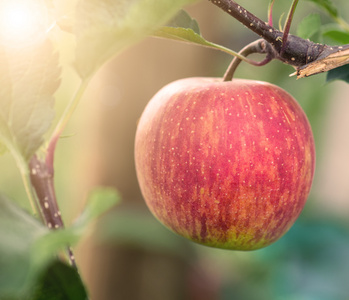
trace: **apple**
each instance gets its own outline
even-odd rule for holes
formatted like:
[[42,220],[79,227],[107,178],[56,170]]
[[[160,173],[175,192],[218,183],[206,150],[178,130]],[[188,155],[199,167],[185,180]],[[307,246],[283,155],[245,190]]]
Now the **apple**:
[[315,165],[315,147],[311,127],[303,110],[293,97],[281,88],[266,82],[238,79],[226,82],[216,78],[187,78],[170,83],[159,91],[147,105],[139,121],[135,141],[135,163],[140,188],[149,209],[158,220],[174,232],[193,241],[204,245],[226,249],[243,250],[252,250],[262,248],[276,241],[287,232],[301,213],[311,188]]

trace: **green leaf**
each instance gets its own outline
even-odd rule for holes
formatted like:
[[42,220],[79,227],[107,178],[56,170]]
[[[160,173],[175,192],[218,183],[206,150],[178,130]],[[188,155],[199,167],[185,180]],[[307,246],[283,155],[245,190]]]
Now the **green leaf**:
[[326,81],[328,82],[336,80],[342,80],[348,83],[349,83],[349,65],[346,65],[339,67],[329,71],[327,74],[327,76]]
[[108,187],[97,187],[90,193],[87,204],[83,212],[72,226],[73,229],[78,231],[79,228],[83,229],[94,220],[101,215],[109,210],[116,205],[120,203],[121,199],[120,195],[114,188]]
[[184,10],[180,10],[177,14],[170,22],[165,25],[168,27],[180,27],[184,28],[191,29],[196,33],[200,35],[200,29],[198,24],[196,20],[191,18],[189,14],[185,11]]
[[130,209],[121,209],[113,211],[105,216],[98,224],[97,229],[96,236],[99,242],[104,243],[112,243],[125,244],[147,250],[160,252],[178,256],[185,259],[190,259],[193,254],[193,244],[187,240],[173,233],[167,229],[152,216],[149,211],[145,211]]
[[[69,228],[51,231],[49,230],[26,212],[4,197],[0,195],[0,288],[0,299],[7,297],[20,297],[30,292],[45,268],[50,265],[59,251],[64,251],[70,245],[76,244],[88,228],[89,224],[98,217],[119,202],[120,198],[115,190],[111,188],[97,188],[92,192],[84,211],[74,224]],[[69,298],[57,298],[60,299],[71,299]]]
[[47,259],[58,250],[64,250],[69,245],[75,245],[80,240],[87,230],[92,221],[93,221],[99,217],[104,213],[120,202],[120,197],[116,190],[112,188],[98,187],[91,192],[84,210],[72,226],[64,229],[53,231],[39,239],[36,244],[37,252],[40,253],[39,261],[46,257]]
[[311,14],[307,16],[299,23],[299,24],[297,28],[297,35],[302,38],[305,39],[310,39],[320,32],[321,28],[321,22],[320,15],[318,14]]
[[333,4],[331,0],[307,0],[313,2],[317,5],[322,9],[324,10],[330,15],[335,18],[339,17],[338,16],[338,11],[334,4]]
[[43,274],[40,279],[38,284],[34,295],[31,300],[87,300],[88,296],[83,283],[77,271],[73,268],[59,261],[54,261]]
[[32,253],[34,242],[49,231],[35,219],[6,198],[0,195],[0,271],[0,299],[7,297],[19,297],[25,295],[33,284],[46,264],[46,262],[34,265],[32,262]]
[[176,13],[180,8],[187,4],[194,2],[198,0],[164,0],[160,1],[156,0],[82,0],[77,4],[75,30],[74,31],[77,38],[77,43],[75,67],[79,75],[83,78],[89,77],[108,60],[125,48],[138,41],[150,34],[159,27],[169,21]]
[[162,27],[153,33],[153,36],[163,38],[189,43],[220,50],[227,53],[231,55],[237,56],[238,54],[230,49],[225,47],[208,41],[201,35],[197,22],[193,19],[184,11],[180,11],[175,18],[166,25]]
[[336,26],[324,26],[322,29],[322,33],[324,37],[328,38],[337,43],[342,44],[348,44],[349,42],[349,32],[341,30]]
[[0,48],[0,118],[0,142],[16,156],[28,161],[29,159],[43,143],[43,136],[49,128],[54,117],[54,98],[53,96],[59,85],[60,69],[58,63],[58,55],[54,53],[53,48],[50,42],[47,40],[41,44],[24,48],[18,48],[10,49],[3,47]]

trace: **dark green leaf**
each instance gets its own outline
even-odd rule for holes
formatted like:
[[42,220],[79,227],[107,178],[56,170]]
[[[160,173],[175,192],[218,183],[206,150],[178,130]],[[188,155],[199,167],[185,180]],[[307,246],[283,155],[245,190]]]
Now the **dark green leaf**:
[[0,48],[0,118],[0,140],[15,156],[20,157],[24,160],[28,160],[43,143],[43,136],[47,131],[54,117],[54,98],[53,96],[59,85],[60,68],[59,67],[58,56],[54,53],[53,48],[50,42],[47,40],[41,44],[23,48],[17,48],[11,49],[3,47]]
[[315,35],[319,33],[321,28],[321,20],[319,15],[317,14],[310,14],[302,20],[299,24],[297,28],[297,35],[302,38],[305,39],[310,39]]
[[77,37],[77,45],[75,66],[79,75],[83,78],[89,77],[108,60],[125,48],[138,41],[147,35],[151,34],[157,28],[169,21],[178,10],[185,5],[197,1],[195,0],[164,0],[160,1],[156,0],[80,0],[77,6],[76,22],[74,31]]
[[327,73],[327,79],[326,77],[327,82],[333,81],[336,80],[342,80],[348,83],[349,83],[349,65],[345,65],[338,68],[332,70]]
[[40,279],[34,295],[31,300],[87,300],[88,296],[83,283],[77,271],[71,267],[59,261],[54,261],[48,268],[41,277]]
[[318,5],[318,6],[324,10],[333,17],[336,18],[338,15],[338,11],[334,4],[333,4],[331,0],[307,0],[313,2]]

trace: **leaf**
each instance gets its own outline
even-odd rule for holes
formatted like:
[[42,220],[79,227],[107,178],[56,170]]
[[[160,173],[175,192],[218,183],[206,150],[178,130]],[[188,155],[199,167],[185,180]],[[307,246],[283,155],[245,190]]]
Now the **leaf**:
[[196,20],[191,18],[189,14],[185,11],[184,10],[180,10],[174,18],[167,24],[165,25],[168,27],[180,27],[184,28],[191,29],[196,33],[200,35],[200,29],[198,24]]
[[320,15],[318,14],[311,14],[307,16],[299,23],[299,24],[297,28],[297,36],[298,36],[304,39],[310,39],[320,32],[321,26],[321,22]]
[[143,211],[131,209],[122,209],[113,211],[107,215],[98,223],[96,235],[98,241],[104,243],[115,243],[124,244],[148,250],[149,251],[155,251],[177,256],[185,259],[186,260],[191,258],[193,254],[193,244],[185,239],[171,232],[161,224],[147,211]]
[[180,11],[174,19],[169,23],[165,26],[162,27],[153,33],[153,36],[163,38],[170,39],[183,42],[190,43],[215,49],[217,49],[232,55],[238,55],[235,52],[223,46],[207,41],[201,34],[196,20],[190,18],[190,16],[184,11]]
[[323,26],[322,31],[322,35],[325,37],[329,38],[333,41],[340,44],[349,44],[349,33],[340,29],[336,26],[330,25],[332,26]]
[[38,284],[34,295],[31,300],[87,300],[88,296],[83,283],[77,271],[71,267],[59,261],[54,261],[47,269],[41,277]]
[[307,0],[313,2],[328,13],[330,15],[335,18],[339,17],[338,16],[338,11],[334,4],[333,4],[331,0]]
[[156,0],[80,0],[77,6],[75,27],[74,31],[77,38],[77,42],[75,67],[79,75],[83,78],[89,77],[100,67],[107,61],[122,50],[150,34],[156,29],[170,20],[180,8],[187,4],[195,2],[197,0],[164,0],[160,1]]
[[327,73],[326,81],[329,82],[336,80],[342,80],[348,83],[349,83],[349,65],[345,65],[338,68],[332,70]]
[[0,299],[7,297],[18,297],[27,293],[46,264],[41,264],[33,265],[31,260],[32,248],[36,240],[48,232],[46,228],[35,219],[6,198],[0,195],[0,271]]
[[50,232],[50,233],[42,237],[36,242],[37,252],[40,253],[39,261],[46,257],[48,258],[58,250],[64,250],[69,245],[75,245],[80,240],[87,230],[92,221],[93,221],[99,217],[104,213],[120,202],[120,197],[116,190],[112,188],[98,187],[91,192],[83,212],[71,226],[67,228]]
[[[116,191],[110,188],[98,188],[92,192],[84,211],[72,226],[65,229],[50,231],[46,227],[6,198],[0,195],[0,299],[7,297],[20,297],[32,291],[33,287],[42,273],[55,259],[58,252],[66,250],[67,246],[76,244],[86,231],[89,224],[103,213],[119,202],[119,197]],[[71,299],[69,298],[57,298],[60,299]]]
[[76,221],[73,226],[74,231],[80,228],[84,228],[94,220],[101,215],[106,212],[119,203],[121,198],[118,192],[114,188],[106,187],[97,187],[90,193],[88,201],[86,206],[83,212]]
[[18,48],[10,49],[3,47],[0,48],[0,83],[1,87],[0,92],[0,140],[14,155],[22,157],[26,162],[33,155],[43,142],[43,136],[49,128],[54,116],[54,98],[53,96],[59,85],[60,69],[58,63],[58,56],[53,52],[53,48],[50,42],[47,40],[41,44],[23,48]]

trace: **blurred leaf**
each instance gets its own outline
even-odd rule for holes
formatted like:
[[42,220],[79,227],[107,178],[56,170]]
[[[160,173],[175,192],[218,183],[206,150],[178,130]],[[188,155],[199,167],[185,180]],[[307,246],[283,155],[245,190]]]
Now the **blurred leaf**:
[[59,230],[52,231],[39,239],[36,244],[37,252],[40,253],[40,260],[50,257],[51,255],[59,250],[64,250],[69,245],[75,245],[85,233],[92,221],[93,221],[99,217],[104,213],[120,202],[120,197],[116,190],[112,188],[98,187],[91,192],[84,210],[72,226]]
[[331,0],[307,0],[313,2],[318,5],[318,6],[324,10],[333,17],[335,18],[338,17],[338,11],[337,9]]
[[[40,223],[26,212],[4,197],[0,196],[0,289],[0,300],[6,297],[19,297],[29,292],[42,272],[55,258],[55,256],[58,252],[66,249],[68,245],[76,244],[85,232],[91,222],[119,201],[119,197],[115,190],[108,188],[97,188],[91,195],[83,213],[71,227],[64,229],[49,231],[44,225]],[[56,272],[57,267],[58,269],[56,276],[62,276],[61,270],[63,267],[58,266],[49,272]],[[74,299],[76,298],[62,298],[56,299]]]
[[[225,262],[225,269],[229,275],[224,281],[224,300],[235,299],[254,300],[258,294],[258,300],[282,299],[307,300],[343,300],[348,298],[349,290],[348,280],[349,276],[349,232],[347,224],[341,224],[328,220],[315,220],[307,217],[297,221],[287,234],[274,244],[254,252],[238,253],[234,257],[228,256]],[[232,258],[230,267],[228,258]]]
[[185,42],[207,47],[220,50],[235,56],[235,52],[223,46],[207,41],[200,33],[199,27],[196,20],[192,19],[185,11],[180,11],[175,18],[171,21],[167,25],[162,27],[153,33],[153,36],[162,38],[171,39],[177,41]]
[[18,297],[27,293],[46,264],[43,260],[34,266],[31,259],[33,246],[36,240],[48,232],[46,228],[31,216],[0,194],[0,271],[0,300],[6,297]]
[[157,28],[169,21],[178,10],[185,5],[197,1],[195,0],[164,0],[160,1],[156,0],[81,0],[77,5],[75,30],[74,31],[77,37],[77,45],[75,66],[79,75],[83,78],[91,76],[96,70],[120,51],[150,34]]
[[338,28],[338,26],[332,25],[328,26],[323,26],[322,31],[323,36],[329,38],[334,41],[340,44],[348,44],[349,42],[349,33]]
[[331,70],[327,73],[327,79],[326,77],[327,82],[333,81],[336,80],[342,80],[348,83],[349,83],[349,65],[345,65],[338,68]]
[[58,56],[53,52],[53,48],[50,42],[47,40],[41,44],[25,48],[19,48],[9,49],[4,47],[0,48],[0,83],[1,87],[0,94],[0,141],[16,156],[28,160],[43,143],[43,136],[48,129],[54,117],[54,99],[53,95],[59,86],[60,69],[58,63]]
[[299,24],[297,28],[297,35],[302,38],[305,39],[310,39],[314,36],[320,32],[321,26],[321,20],[319,14],[311,14],[307,16],[306,16]]
[[198,24],[196,20],[192,18],[191,17],[186,11],[182,10],[180,10],[177,14],[170,22],[165,25],[167,27],[180,27],[188,29],[192,29],[195,33],[200,34],[200,29]]
[[31,300],[87,300],[87,293],[85,289],[84,285],[77,271],[71,267],[59,261],[54,261],[48,268],[41,277],[38,284],[34,295]]
[[148,250],[173,254],[177,256],[180,256],[186,259],[190,258],[193,251],[191,242],[171,232],[161,224],[147,211],[131,210],[120,209],[112,212],[104,217],[98,225],[96,235],[99,241],[106,243],[118,243],[130,245]]
[[106,212],[116,205],[120,203],[121,199],[120,195],[114,188],[104,187],[97,187],[90,193],[87,204],[83,212],[76,221],[73,226],[74,230],[85,227],[102,214]]
[[349,276],[349,233],[348,229],[340,224],[334,222],[323,220],[320,221],[307,219],[302,222],[297,221],[291,229],[280,241],[269,247],[268,252],[266,249],[259,252],[260,257],[266,265],[270,267],[271,275],[270,283],[273,287],[274,291],[274,298],[277,299],[288,296],[292,299],[317,299],[321,300],[334,299],[345,299],[349,293],[349,287],[347,283]]

